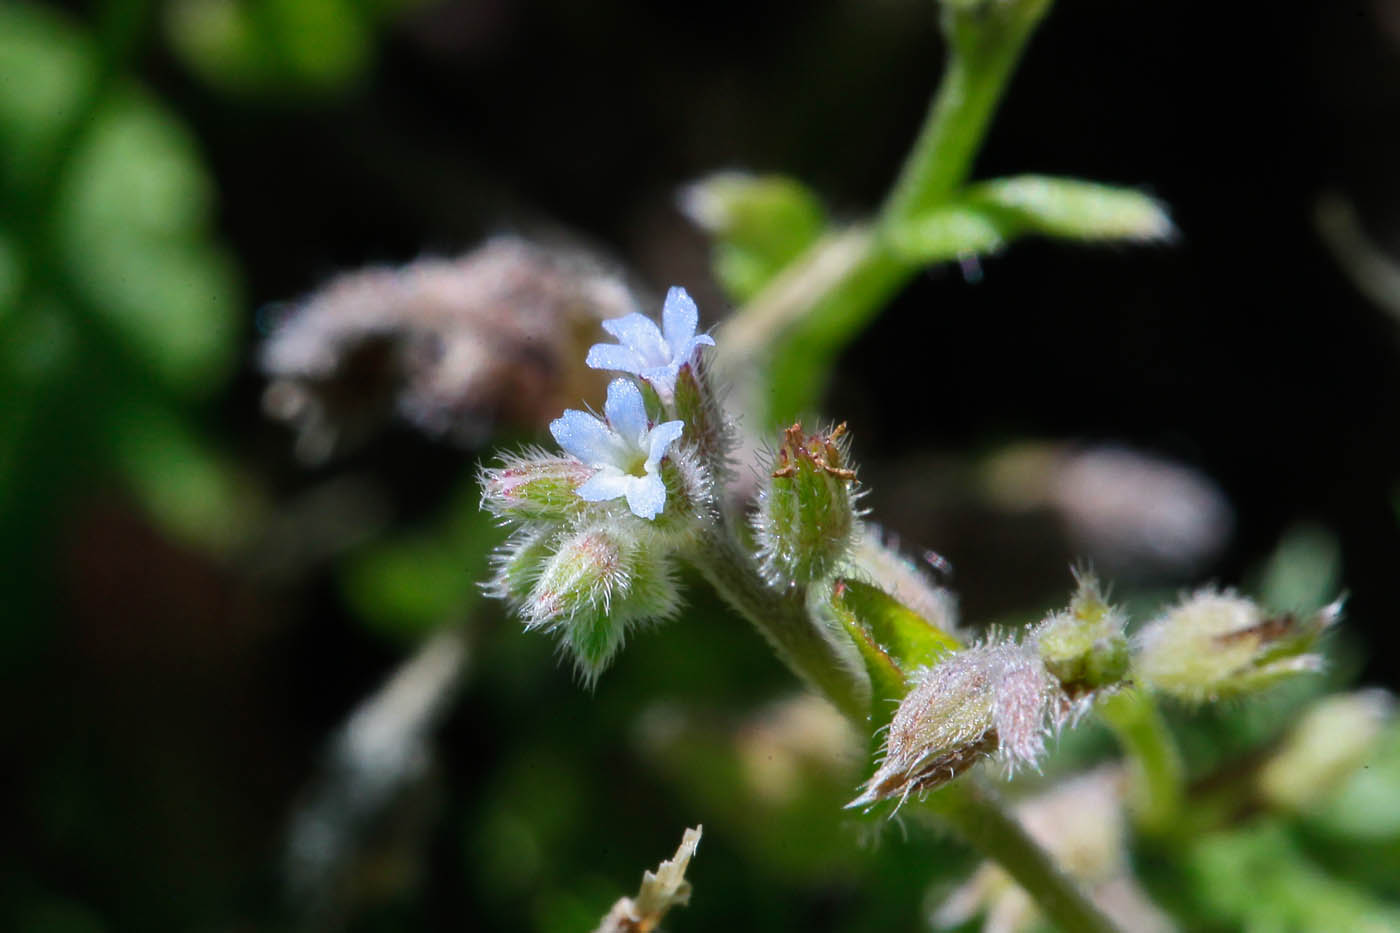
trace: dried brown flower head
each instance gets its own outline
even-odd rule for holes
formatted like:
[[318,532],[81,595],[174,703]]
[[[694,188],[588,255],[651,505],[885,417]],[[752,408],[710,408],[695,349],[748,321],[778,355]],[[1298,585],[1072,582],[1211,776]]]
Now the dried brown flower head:
[[390,417],[398,417],[425,433],[467,446],[481,443],[499,422],[540,429],[570,401],[601,397],[605,376],[583,366],[584,350],[597,337],[599,321],[635,311],[635,301],[621,280],[584,256],[547,249],[516,238],[503,236],[458,259],[423,259],[398,268],[374,268],[341,275],[302,303],[278,327],[263,349],[261,364],[271,381],[263,400],[268,414],[296,428],[298,455],[315,463],[368,438]]

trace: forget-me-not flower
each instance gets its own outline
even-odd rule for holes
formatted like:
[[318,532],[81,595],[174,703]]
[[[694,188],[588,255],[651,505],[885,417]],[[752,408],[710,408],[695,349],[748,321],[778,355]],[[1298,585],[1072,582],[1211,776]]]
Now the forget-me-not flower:
[[606,421],[586,412],[570,409],[549,425],[552,435],[564,450],[597,471],[577,488],[575,493],[586,501],[605,501],[625,496],[631,512],[652,521],[665,508],[666,488],[659,473],[660,460],[665,456],[671,444],[681,436],[684,424],[678,420],[650,426],[640,390],[629,379],[619,378],[609,383],[604,410]]
[[698,308],[683,287],[671,287],[663,305],[661,327],[645,315],[636,312],[602,322],[603,329],[619,340],[619,344],[595,344],[589,351],[586,362],[589,367],[631,373],[649,382],[663,398],[671,398],[680,368],[690,362],[699,346],[714,346],[714,339],[704,334],[697,335]]

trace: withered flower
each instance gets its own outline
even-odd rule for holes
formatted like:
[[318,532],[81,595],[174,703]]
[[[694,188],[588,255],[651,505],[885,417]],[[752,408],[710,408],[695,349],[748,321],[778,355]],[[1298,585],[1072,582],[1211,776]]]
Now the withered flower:
[[296,428],[298,456],[316,463],[367,439],[393,416],[423,432],[467,447],[481,443],[499,423],[542,429],[567,404],[581,397],[600,398],[606,378],[583,365],[584,350],[596,336],[599,322],[634,312],[637,303],[621,280],[580,255],[547,249],[516,238],[503,236],[458,259],[423,259],[398,268],[373,268],[341,275],[302,303],[282,321],[264,347],[260,364],[271,380],[263,399],[266,412]]

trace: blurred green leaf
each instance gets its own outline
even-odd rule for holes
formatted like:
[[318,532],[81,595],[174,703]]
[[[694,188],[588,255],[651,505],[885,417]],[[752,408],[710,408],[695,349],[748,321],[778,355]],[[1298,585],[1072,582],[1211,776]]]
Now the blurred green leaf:
[[1365,890],[1329,875],[1311,861],[1281,825],[1266,822],[1240,830],[1209,835],[1193,846],[1186,860],[1193,894],[1214,923],[1254,931],[1316,931],[1322,933],[1337,931],[1389,931],[1400,929],[1400,906],[1380,901]]
[[816,195],[792,178],[777,175],[755,176],[734,172],[716,174],[687,187],[681,201],[688,216],[714,237],[714,273],[732,301],[741,302],[750,299],[820,236],[827,223],[824,209]]
[[445,517],[439,526],[419,533],[375,544],[347,564],[341,583],[358,617],[381,633],[400,639],[416,639],[445,623],[461,619],[481,597],[480,582],[488,577],[489,554],[506,537],[491,515],[479,507],[480,491],[475,482],[470,482],[445,511]]
[[1357,770],[1329,801],[1312,816],[1311,823],[1330,834],[1354,840],[1390,841],[1400,845],[1400,724],[1392,724],[1364,768]]
[[167,7],[166,26],[174,49],[189,67],[208,82],[227,91],[246,94],[311,95],[339,91],[363,74],[373,57],[374,16],[395,13],[402,3],[365,4],[354,0],[178,0]]
[[1264,567],[1257,589],[1261,602],[1272,609],[1301,613],[1312,613],[1337,598],[1341,583],[1341,551],[1336,536],[1321,526],[1304,523],[1289,528]]
[[250,488],[227,461],[215,453],[175,410],[149,402],[134,402],[118,409],[109,422],[116,459],[134,493],[150,515],[175,536],[214,551],[225,551],[247,538],[260,513]]
[[[183,538],[206,544],[227,544],[248,519],[229,471],[193,431],[176,402],[210,393],[221,386],[236,351],[237,291],[232,263],[210,237],[214,189],[191,136],[161,105],[138,87],[117,77],[126,40],[139,12],[119,6],[110,17],[106,68],[90,35],[51,10],[25,5],[0,5],[0,210],[7,224],[0,239],[0,377],[9,403],[0,424],[0,501],[8,519],[44,526],[53,510],[64,509],[73,479],[116,467],[157,520]],[[78,430],[76,420],[56,430],[50,425],[60,401],[81,416],[84,440],[78,445],[57,440],[62,433]],[[81,472],[51,459],[72,457],[75,445],[81,453]]]
[[36,183],[55,154],[54,150],[80,112],[98,69],[93,44],[51,11],[23,4],[0,5],[0,183],[16,197]]
[[892,249],[909,262],[929,263],[996,252],[1021,235],[1039,235],[1069,240],[1143,242],[1170,238],[1175,230],[1163,206],[1155,199],[1134,190],[1071,179],[1042,176],[1018,176],[970,185],[948,203],[892,227],[886,232]]
[[235,275],[230,260],[206,239],[213,191],[190,137],[168,114],[135,90],[125,90],[108,100],[84,135],[81,150],[74,155],[59,191],[55,226],[67,278],[110,331],[170,388],[182,394],[203,395],[220,385],[235,349],[237,297]]

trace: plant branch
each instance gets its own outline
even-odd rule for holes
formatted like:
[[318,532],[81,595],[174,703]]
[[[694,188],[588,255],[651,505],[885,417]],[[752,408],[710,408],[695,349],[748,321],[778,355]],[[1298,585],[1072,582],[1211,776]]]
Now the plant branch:
[[828,699],[848,718],[858,724],[867,724],[869,709],[868,690],[856,672],[814,622],[807,608],[803,589],[798,587],[782,593],[771,587],[762,579],[752,558],[739,549],[736,538],[728,528],[721,528],[705,539],[692,556],[694,562],[714,588],[765,637],[781,659],[794,673]]
[[1046,917],[1063,933],[1114,933],[1116,928],[1087,897],[1074,881],[1059,868],[1049,854],[1031,838],[990,790],[963,778],[929,796],[923,806],[937,815],[969,843],[999,864],[1035,902]]
[[1105,698],[1096,706],[1099,715],[1115,734],[1129,758],[1132,778],[1131,801],[1134,815],[1140,829],[1152,835],[1164,835],[1174,828],[1180,815],[1184,794],[1184,778],[1182,760],[1173,738],[1152,696],[1142,688],[1127,688]]

